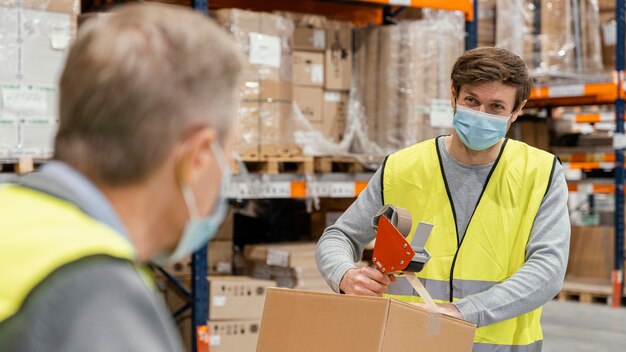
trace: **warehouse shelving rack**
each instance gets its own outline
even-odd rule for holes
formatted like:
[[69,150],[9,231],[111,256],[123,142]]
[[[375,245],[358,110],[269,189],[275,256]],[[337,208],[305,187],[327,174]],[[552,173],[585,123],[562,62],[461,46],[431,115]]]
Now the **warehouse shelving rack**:
[[[243,181],[235,179],[229,192],[229,198],[240,199],[263,198],[305,198],[314,194],[320,197],[333,198],[349,198],[356,197],[365,186],[372,174],[355,174],[357,175],[322,176],[312,181],[309,177],[288,175],[267,175],[259,176],[257,180],[260,191],[251,193],[249,189],[250,180]],[[465,13],[466,21],[466,38],[465,43],[466,51],[477,46],[477,2],[472,0],[364,0],[358,1],[337,0],[324,2],[337,2],[370,6],[382,7],[383,24],[388,18],[392,18],[404,8],[409,7],[461,11]],[[175,315],[177,316],[189,308],[192,308],[192,341],[193,351],[197,351],[196,329],[206,325],[209,312],[207,272],[208,252],[206,247],[192,255],[192,283],[190,291],[175,278],[164,271],[163,272],[179,289],[191,298],[191,302],[178,309]],[[196,10],[208,15],[209,4],[208,0],[192,0],[192,7]]]
[[[597,194],[614,193],[615,198],[614,239],[614,263],[612,275],[612,307],[619,307],[625,304],[623,299],[624,283],[624,155],[626,148],[626,136],[624,132],[624,118],[626,93],[624,72],[626,63],[625,47],[626,33],[626,5],[624,1],[617,0],[615,8],[615,16],[617,28],[615,72],[611,82],[573,84],[538,87],[533,89],[527,107],[540,107],[573,106],[603,104],[614,104],[615,111],[614,116],[610,114],[579,114],[571,117],[575,122],[588,123],[615,121],[615,132],[613,138],[613,153],[603,162],[581,162],[563,163],[565,168],[576,169],[595,169],[614,170],[614,184],[588,184],[587,190]],[[540,11],[535,11],[534,23],[536,27],[540,25]],[[578,183],[567,186],[573,190],[580,189],[581,185]]]

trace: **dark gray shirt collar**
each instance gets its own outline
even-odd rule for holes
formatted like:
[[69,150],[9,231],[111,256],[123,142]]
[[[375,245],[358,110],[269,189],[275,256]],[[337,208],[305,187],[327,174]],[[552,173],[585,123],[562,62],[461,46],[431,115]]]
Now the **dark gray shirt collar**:
[[16,183],[44,192],[65,200],[75,205],[92,218],[107,225],[128,239],[129,239],[128,233],[115,210],[103,193],[99,190],[97,186],[83,175],[65,163],[58,161],[49,161],[36,172],[28,174],[17,179]]

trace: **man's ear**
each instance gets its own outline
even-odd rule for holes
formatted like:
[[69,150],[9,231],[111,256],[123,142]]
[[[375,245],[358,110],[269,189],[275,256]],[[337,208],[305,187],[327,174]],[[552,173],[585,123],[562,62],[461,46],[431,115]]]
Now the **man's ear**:
[[522,101],[519,108],[512,114],[510,124],[514,123],[517,119],[523,108],[527,102],[527,100],[523,100],[525,101]]
[[185,182],[190,185],[197,183],[213,159],[211,146],[217,137],[217,132],[212,128],[206,126],[195,131],[185,140],[184,145],[181,149],[180,154],[180,168],[181,175],[179,175],[180,182]]
[[455,112],[456,110],[456,106],[457,96],[455,88],[453,84],[451,84],[451,107],[452,107]]

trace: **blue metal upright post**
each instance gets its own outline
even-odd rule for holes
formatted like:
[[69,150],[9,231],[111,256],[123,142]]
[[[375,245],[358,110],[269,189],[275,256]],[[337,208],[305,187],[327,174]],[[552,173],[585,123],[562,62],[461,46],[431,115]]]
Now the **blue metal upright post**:
[[617,38],[616,51],[617,95],[615,107],[615,115],[616,129],[614,138],[615,156],[615,230],[614,253],[614,269],[612,274],[613,294],[612,303],[613,307],[620,307],[622,303],[624,275],[624,152],[625,148],[624,127],[624,117],[625,103],[623,97],[623,78],[625,63],[625,42],[626,37],[625,24],[626,19],[625,14],[626,5],[623,0],[617,0],[616,5]]
[[206,325],[209,316],[208,307],[208,293],[207,269],[208,253],[206,245],[205,247],[193,254],[192,265],[192,292],[191,296],[192,302],[192,320],[193,324],[192,329],[192,341],[193,351],[197,351],[196,340],[196,333],[197,327]]
[[465,44],[465,50],[470,50],[476,48],[478,45],[478,0],[473,0],[473,21],[466,21],[465,26],[466,33]]

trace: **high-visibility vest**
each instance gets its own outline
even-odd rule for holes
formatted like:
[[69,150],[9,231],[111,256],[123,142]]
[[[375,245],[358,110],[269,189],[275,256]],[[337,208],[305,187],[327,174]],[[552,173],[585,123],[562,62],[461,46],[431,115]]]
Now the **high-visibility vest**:
[[103,255],[126,260],[137,269],[145,283],[149,284],[147,269],[134,262],[135,251],[130,242],[121,235],[106,225],[91,218],[73,204],[39,191],[24,187],[10,184],[1,184],[0,192],[0,323],[17,313],[32,290],[52,273],[65,265],[86,257]]
[[[417,274],[435,301],[439,303],[452,302],[465,297],[485,291],[511,277],[526,261],[526,247],[536,215],[550,184],[556,157],[550,154],[517,141],[506,139],[488,177],[465,234],[459,244],[454,208],[443,169],[440,152],[437,146],[437,140],[433,139],[409,147],[391,155],[386,159],[383,170],[383,202],[407,209],[411,214],[414,221],[411,235],[420,221],[435,224],[426,246],[432,257],[422,272]],[[474,347],[474,352],[491,351],[510,351],[523,352],[540,350],[543,338],[540,323],[541,307],[521,316],[477,329]],[[422,302],[421,298],[415,295],[407,279],[400,278],[389,286],[388,293],[391,297],[408,302]]]

